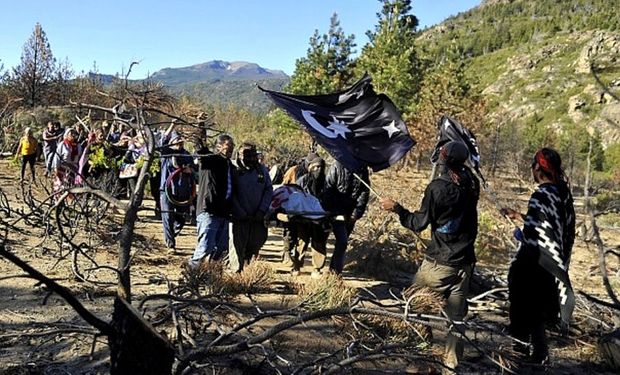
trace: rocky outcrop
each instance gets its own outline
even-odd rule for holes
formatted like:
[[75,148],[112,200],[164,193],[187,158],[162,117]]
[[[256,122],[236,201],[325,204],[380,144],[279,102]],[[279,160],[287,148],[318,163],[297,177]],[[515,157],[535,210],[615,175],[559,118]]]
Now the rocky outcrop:
[[617,65],[619,61],[620,51],[620,36],[606,31],[594,31],[587,34],[591,36],[590,42],[586,44],[582,50],[576,62],[575,73],[586,74],[591,73],[592,64],[596,65],[597,69],[604,69],[610,66]]

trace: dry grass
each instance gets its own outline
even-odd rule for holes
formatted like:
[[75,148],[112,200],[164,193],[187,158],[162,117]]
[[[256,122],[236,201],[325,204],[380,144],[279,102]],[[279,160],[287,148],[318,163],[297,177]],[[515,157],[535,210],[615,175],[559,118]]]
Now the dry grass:
[[183,274],[184,286],[196,294],[201,295],[216,295],[222,298],[231,298],[240,294],[251,294],[268,290],[274,279],[275,272],[271,265],[263,261],[255,260],[249,265],[247,265],[241,273],[233,273],[227,270],[222,262],[204,262],[194,269],[186,269]]
[[311,279],[305,284],[297,284],[294,286],[299,296],[304,303],[304,307],[308,310],[315,311],[332,308],[347,306],[357,294],[357,290],[346,285],[342,279],[337,275],[331,272],[327,272],[319,279]]

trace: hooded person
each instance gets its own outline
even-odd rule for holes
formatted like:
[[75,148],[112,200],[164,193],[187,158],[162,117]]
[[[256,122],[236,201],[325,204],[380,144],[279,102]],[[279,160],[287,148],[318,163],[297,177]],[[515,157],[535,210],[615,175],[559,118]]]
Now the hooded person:
[[572,196],[563,170],[560,156],[555,150],[544,148],[536,152],[531,167],[532,175],[535,182],[539,184],[529,200],[527,213],[523,215],[510,208],[502,208],[502,213],[510,218],[523,221],[523,229],[517,229],[515,236],[520,243],[516,256],[509,269],[508,280],[510,307],[509,311],[510,323],[509,329],[512,336],[525,343],[531,343],[531,354],[529,346],[519,343],[515,344],[515,350],[527,356],[529,361],[539,364],[546,364],[549,354],[545,330],[545,325],[560,322],[565,332],[568,328],[575,302],[568,271],[575,235],[575,214]]
[[[329,231],[322,225],[316,222],[301,222],[296,225],[295,231],[299,240],[297,245],[292,249],[291,253],[293,272],[297,272],[303,266],[305,253],[310,246],[312,252],[312,259],[313,271],[311,276],[316,277],[320,276],[325,263],[326,255],[326,247]],[[307,194],[314,196],[320,201],[323,195],[325,188],[325,160],[315,153],[309,153],[304,162],[306,169],[306,173],[297,179],[297,185]]]
[[232,224],[233,246],[229,254],[230,265],[233,271],[238,272],[242,271],[245,265],[249,264],[252,259],[258,255],[259,251],[267,239],[267,228],[265,224],[265,217],[271,202],[273,190],[269,172],[266,167],[258,162],[256,146],[250,143],[243,143],[240,147],[235,163],[236,167],[233,171],[232,177],[233,181],[232,204]]
[[[446,300],[445,312],[450,319],[456,323],[461,322],[467,313],[467,296],[475,262],[474,244],[477,236],[477,207],[480,185],[477,179],[465,163],[469,156],[469,150],[462,143],[451,141],[441,147],[439,161],[441,174],[427,185],[420,208],[416,212],[411,212],[390,198],[381,198],[381,205],[384,210],[395,212],[399,217],[402,226],[419,233],[430,225],[431,229],[431,242],[425,252],[424,259],[414,277],[414,285],[426,286],[443,295]],[[456,335],[449,333],[446,342],[444,364],[453,372],[463,354],[463,343]]]

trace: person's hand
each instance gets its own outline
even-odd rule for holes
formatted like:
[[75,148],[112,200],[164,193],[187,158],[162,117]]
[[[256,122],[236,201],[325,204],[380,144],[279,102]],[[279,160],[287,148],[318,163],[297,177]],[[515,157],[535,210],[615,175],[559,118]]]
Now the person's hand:
[[394,211],[398,203],[393,200],[389,198],[381,198],[380,203],[383,210],[390,211]]
[[504,207],[500,209],[500,213],[505,216],[513,220],[520,219],[522,219],[522,215],[518,212],[513,209],[505,207]]

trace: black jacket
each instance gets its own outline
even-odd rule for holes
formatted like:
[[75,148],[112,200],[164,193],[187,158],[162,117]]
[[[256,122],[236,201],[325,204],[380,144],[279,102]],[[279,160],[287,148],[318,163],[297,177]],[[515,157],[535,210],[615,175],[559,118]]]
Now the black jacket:
[[399,217],[402,225],[418,233],[431,224],[431,242],[425,254],[441,264],[452,266],[460,266],[475,263],[474,245],[477,234],[477,204],[479,196],[479,182],[469,169],[464,168],[461,172],[461,180],[458,185],[452,180],[447,172],[441,175],[430,183],[426,188],[421,206],[418,211],[412,213],[398,204],[395,210]]
[[[325,186],[321,202],[325,210],[333,214],[339,215],[343,215],[348,218],[352,217],[357,220],[362,217],[366,209],[369,197],[369,189],[353,175],[353,173],[336,161],[330,168],[326,175]],[[354,172],[365,181],[368,185],[370,184],[367,169]]]
[[[200,157],[199,164],[199,188],[197,196],[197,215],[206,212],[221,217],[230,217],[232,209],[232,165],[230,160],[223,156],[218,154],[208,153]],[[228,189],[229,175],[231,184],[230,197],[226,198]]]

